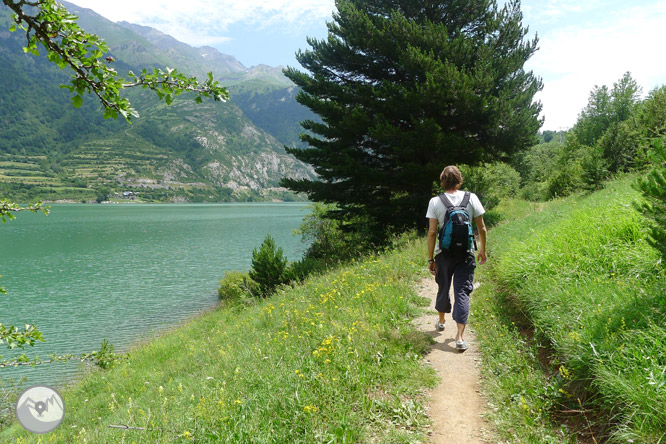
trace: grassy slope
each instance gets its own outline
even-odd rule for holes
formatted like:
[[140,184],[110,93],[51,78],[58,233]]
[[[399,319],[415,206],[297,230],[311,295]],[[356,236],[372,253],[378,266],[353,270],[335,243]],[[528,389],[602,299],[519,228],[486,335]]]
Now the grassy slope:
[[[63,391],[68,415],[56,431],[44,437],[44,442],[121,442],[153,443],[161,442],[242,442],[283,443],[314,442],[420,442],[427,419],[420,399],[424,388],[435,384],[436,378],[431,368],[423,364],[422,354],[429,346],[429,336],[414,331],[409,321],[426,301],[416,295],[412,285],[424,253],[423,242],[413,242],[401,251],[360,262],[308,280],[302,285],[280,292],[271,298],[244,309],[222,309],[203,315],[186,325],[132,352],[128,361],[107,372],[93,372],[75,386]],[[12,442],[37,442],[38,437],[24,433],[15,425],[0,435],[0,443],[18,434]],[[123,431],[106,428],[113,423],[152,429],[152,431]]]
[[[420,272],[425,246],[422,239],[397,252],[333,271],[243,310],[220,309],[134,351],[128,362],[108,372],[96,372],[65,392],[68,413],[64,424],[44,442],[116,442],[125,434],[126,442],[264,442],[421,442],[423,425],[427,423],[420,397],[423,387],[434,384],[436,378],[419,357],[429,344],[425,336],[414,332],[408,322],[424,302],[416,297],[411,285]],[[654,251],[647,246],[640,218],[629,203],[640,196],[629,187],[633,179],[625,177],[598,193],[538,204],[515,201],[505,202],[500,210],[508,220],[490,231],[490,262],[476,271],[482,286],[474,293],[471,320],[484,356],[484,385],[491,409],[489,415],[502,439],[511,443],[576,443],[586,433],[599,441],[661,443],[665,429],[666,349],[666,277]],[[109,423],[156,429],[151,431],[119,431],[106,428]],[[16,426],[0,436],[0,442],[21,431]],[[37,438],[23,434],[19,442],[35,442]]]
[[[645,242],[644,222],[630,204],[640,196],[632,189],[630,177],[610,183],[607,188],[597,193],[550,202],[541,206],[519,202],[506,203],[502,212],[515,215],[516,220],[496,227],[490,234],[492,261],[477,277],[484,283],[474,299],[475,322],[486,358],[485,372],[488,391],[501,434],[511,442],[575,442],[571,429],[603,441],[657,443],[666,439],[666,330],[666,276],[656,253]],[[533,329],[533,337],[525,333]]]

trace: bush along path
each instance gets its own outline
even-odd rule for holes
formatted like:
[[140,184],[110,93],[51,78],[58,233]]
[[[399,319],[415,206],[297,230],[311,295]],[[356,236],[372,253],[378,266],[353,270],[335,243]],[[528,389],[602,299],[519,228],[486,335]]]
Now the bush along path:
[[432,277],[425,277],[417,285],[418,294],[429,301],[430,311],[413,321],[419,330],[425,332],[433,338],[434,343],[426,359],[441,378],[440,384],[431,391],[428,413],[433,422],[430,431],[432,444],[447,444],[453,442],[469,444],[480,444],[491,441],[492,431],[482,416],[488,406],[480,393],[480,373],[479,369],[480,357],[473,332],[468,325],[465,332],[465,337],[471,347],[463,353],[455,349],[456,324],[447,313],[446,328],[442,332],[435,329],[436,312],[434,308],[437,289],[437,285]]

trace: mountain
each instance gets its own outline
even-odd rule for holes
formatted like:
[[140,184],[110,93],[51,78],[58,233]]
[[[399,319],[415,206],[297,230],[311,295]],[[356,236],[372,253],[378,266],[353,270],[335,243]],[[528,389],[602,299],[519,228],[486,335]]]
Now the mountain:
[[0,196],[18,200],[39,198],[49,200],[60,198],[89,200],[115,192],[132,191],[146,200],[171,201],[214,201],[295,198],[277,185],[281,177],[309,178],[314,176],[312,169],[285,152],[284,145],[298,145],[298,121],[310,117],[309,111],[294,101],[295,87],[278,69],[261,65],[247,69],[237,60],[210,47],[194,48],[152,28],[126,23],[114,23],[88,9],[65,3],[69,10],[77,14],[82,28],[100,35],[109,44],[109,52],[117,61],[114,67],[121,73],[155,67],[175,67],[181,72],[201,76],[210,71],[231,90],[231,101],[224,103],[206,101],[199,105],[186,96],[167,106],[148,91],[129,90],[127,95],[142,116],[130,125],[123,121],[105,121],[95,97],[88,97],[80,109],[72,108],[69,93],[58,86],[69,82],[69,73],[58,69],[43,57],[24,55],[24,34],[6,32],[10,19],[8,8],[0,4],[0,124]]
[[[137,33],[173,58],[181,69],[198,76],[205,76],[209,71],[225,85],[229,87],[231,99],[255,125],[276,137],[283,145],[304,147],[298,135],[304,131],[298,122],[317,118],[310,110],[296,102],[295,97],[298,91],[294,84],[282,73],[283,67],[272,67],[262,64],[248,69],[234,57],[220,53],[217,49],[206,46],[195,49],[153,28],[120,21],[118,24]],[[128,58],[129,54],[123,54],[124,58]]]

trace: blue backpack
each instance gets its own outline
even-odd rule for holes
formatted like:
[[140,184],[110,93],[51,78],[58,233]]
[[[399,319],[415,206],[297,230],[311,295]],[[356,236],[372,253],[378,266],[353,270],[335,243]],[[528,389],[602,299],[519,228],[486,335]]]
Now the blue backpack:
[[465,190],[465,194],[461,204],[455,207],[444,193],[438,196],[447,209],[444,222],[439,231],[439,241],[440,249],[444,252],[453,255],[462,255],[473,250],[474,240],[472,226],[469,214],[467,210],[467,206],[470,200],[470,192]]

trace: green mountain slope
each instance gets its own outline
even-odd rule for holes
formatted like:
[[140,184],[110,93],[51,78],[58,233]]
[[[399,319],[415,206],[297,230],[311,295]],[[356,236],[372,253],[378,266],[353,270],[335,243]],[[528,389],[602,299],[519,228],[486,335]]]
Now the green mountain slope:
[[305,131],[300,125],[301,121],[319,119],[309,109],[296,102],[295,97],[299,89],[295,86],[267,91],[256,91],[244,84],[238,87],[231,89],[231,98],[243,111],[254,124],[275,136],[284,145],[296,147],[305,147],[305,143],[301,142],[299,135]]
[[[8,8],[0,6],[0,111],[0,196],[18,200],[39,198],[49,200],[62,198],[88,200],[113,192],[134,191],[147,200],[206,201],[261,199],[284,197],[288,193],[277,187],[281,177],[312,177],[312,169],[285,153],[282,141],[253,123],[235,103],[204,102],[200,106],[184,96],[168,107],[146,91],[130,91],[129,96],[141,115],[131,126],[123,121],[104,121],[99,104],[91,96],[79,110],[72,108],[68,92],[58,87],[69,81],[69,71],[61,71],[41,57],[26,56],[22,50],[24,35],[6,32],[10,20]],[[109,44],[111,53],[117,61],[115,67],[120,73],[155,66],[177,67],[184,72],[200,73],[225,69],[235,76],[242,65],[229,56],[202,57],[205,48],[192,48],[162,34],[162,47],[126,27],[110,22],[92,11],[67,4],[80,18],[83,27],[102,36]]]
[[[135,32],[170,56],[179,67],[199,76],[203,76],[209,71],[213,72],[214,76],[230,88],[231,101],[240,107],[244,114],[257,126],[277,138],[281,144],[292,146],[302,146],[299,135],[303,130],[299,122],[308,119],[316,119],[314,113],[294,100],[299,89],[282,73],[283,67],[271,67],[263,64],[248,69],[232,56],[223,54],[211,47],[193,48],[153,28],[119,21],[118,25]],[[131,49],[120,44],[113,47],[124,60],[135,58],[131,53]]]

